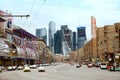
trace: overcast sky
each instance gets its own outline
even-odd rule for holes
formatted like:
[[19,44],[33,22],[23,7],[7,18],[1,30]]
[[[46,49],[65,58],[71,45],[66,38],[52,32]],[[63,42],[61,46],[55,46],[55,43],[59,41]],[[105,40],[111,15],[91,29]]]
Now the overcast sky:
[[6,10],[11,13],[14,14],[29,14],[30,16],[30,17],[26,19],[27,18],[14,18],[14,24],[20,26],[25,29],[29,32],[35,35],[35,29],[38,28],[48,28],[48,25],[49,21],[54,21],[56,24],[57,29],[60,29],[60,26],[63,25],[68,25],[68,27],[74,31],[76,31],[78,26],[84,26],[86,27],[87,37],[89,41],[91,37],[91,25],[90,21],[91,16],[94,16],[96,18],[97,26],[100,27],[104,26],[105,25],[110,25],[115,23],[116,22],[120,22],[120,0],[0,0],[0,9],[6,11]]

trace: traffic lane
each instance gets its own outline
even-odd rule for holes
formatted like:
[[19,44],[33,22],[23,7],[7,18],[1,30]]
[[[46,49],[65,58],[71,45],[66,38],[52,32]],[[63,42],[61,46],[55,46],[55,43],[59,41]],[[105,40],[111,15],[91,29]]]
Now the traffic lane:
[[[74,66],[72,66],[68,64],[62,64],[64,65],[52,66],[44,67],[46,68],[46,72],[42,72],[42,73],[37,71],[37,69],[32,69],[31,72],[15,71],[7,71],[7,73],[5,72],[2,73],[2,77],[6,80],[25,80],[23,79],[28,80],[40,80],[38,79],[45,80],[120,80],[119,73],[120,72],[110,72],[106,70],[101,70],[97,68],[88,68],[85,66],[80,67],[82,68],[76,68],[74,64]],[[0,76],[1,78],[1,73]]]
[[46,66],[45,69],[46,67],[46,72],[41,73],[43,72],[38,72],[38,70],[36,69],[31,69],[31,72],[24,72],[23,70],[9,71],[2,72],[2,74],[0,74],[0,78],[2,78],[0,80],[4,79],[7,80],[19,80],[23,79],[28,80],[40,80],[38,79],[46,80],[47,79],[48,80],[49,78],[53,78],[51,79],[55,78],[55,79],[56,80],[57,77],[58,79],[59,76],[56,77],[56,76],[50,74],[56,72],[56,69],[64,65],[59,65],[57,66]]
[[68,77],[69,79],[82,80],[82,79],[87,80],[120,80],[120,72],[111,72],[107,70],[102,70],[99,68],[94,68],[96,67],[90,68],[89,69],[86,65],[82,65],[82,67],[78,68],[77,69],[75,65],[72,67],[71,67],[67,65],[67,66],[62,67],[58,70],[57,74],[61,76]]

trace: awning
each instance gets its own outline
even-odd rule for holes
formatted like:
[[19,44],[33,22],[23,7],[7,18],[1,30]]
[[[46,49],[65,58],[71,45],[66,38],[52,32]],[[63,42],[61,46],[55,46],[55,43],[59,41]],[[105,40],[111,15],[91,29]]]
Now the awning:
[[2,22],[7,21],[1,17],[0,18],[0,22]]
[[0,48],[0,56],[10,56],[10,53],[9,55],[10,51],[16,51],[16,46],[14,44],[7,40],[3,38],[0,38],[0,45],[1,43]]

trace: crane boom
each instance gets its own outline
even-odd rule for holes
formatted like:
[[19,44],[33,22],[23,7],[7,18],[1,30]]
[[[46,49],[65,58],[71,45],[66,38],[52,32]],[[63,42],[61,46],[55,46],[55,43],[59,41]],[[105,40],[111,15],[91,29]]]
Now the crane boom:
[[2,17],[30,17],[30,15],[0,15]]

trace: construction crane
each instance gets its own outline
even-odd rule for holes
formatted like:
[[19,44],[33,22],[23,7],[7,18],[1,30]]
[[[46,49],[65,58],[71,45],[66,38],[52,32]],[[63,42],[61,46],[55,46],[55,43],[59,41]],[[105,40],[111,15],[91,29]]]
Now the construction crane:
[[26,18],[31,16],[29,15],[0,15],[0,17],[22,17],[20,18],[25,17],[26,17]]

